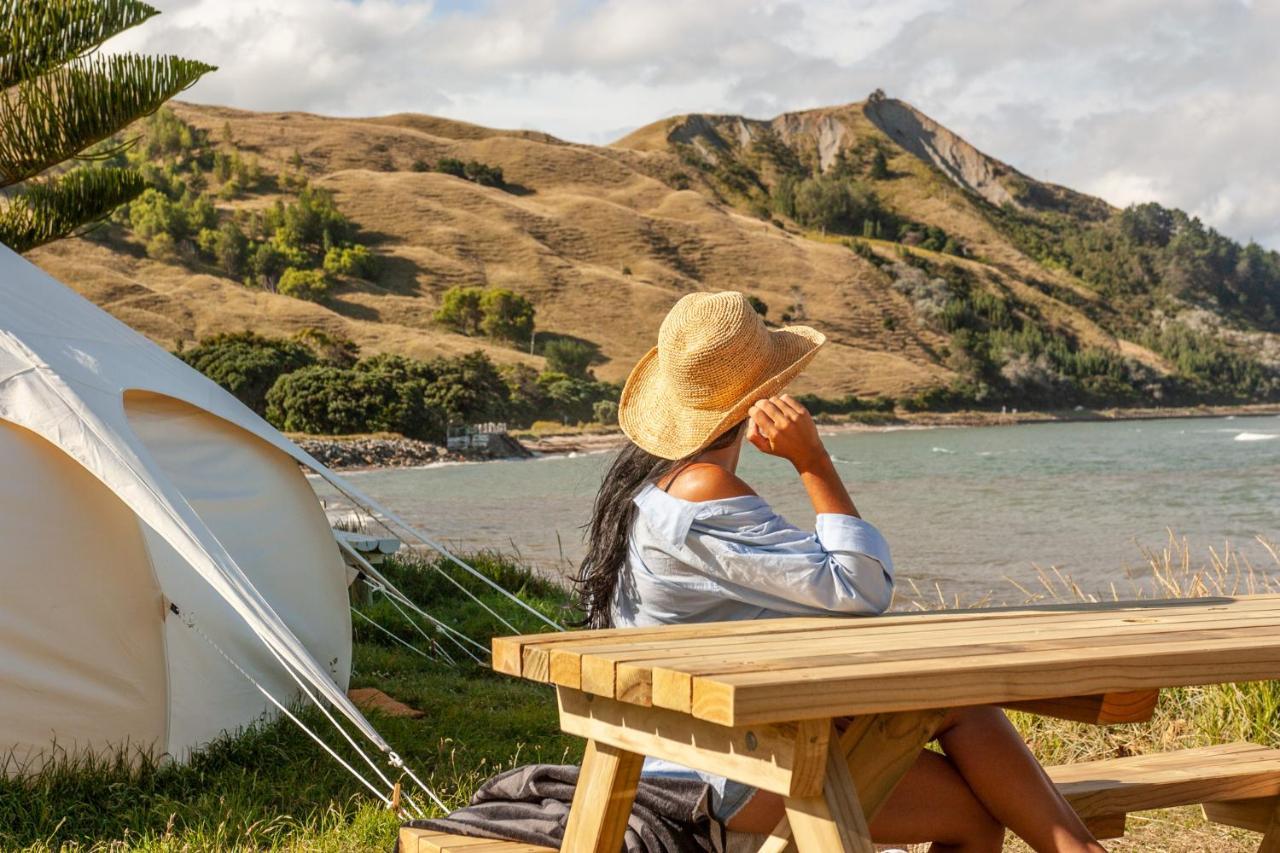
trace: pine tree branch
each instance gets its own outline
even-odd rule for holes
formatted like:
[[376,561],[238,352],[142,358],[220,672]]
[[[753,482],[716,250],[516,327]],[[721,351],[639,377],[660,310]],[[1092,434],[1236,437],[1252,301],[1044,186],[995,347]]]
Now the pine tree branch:
[[119,131],[141,116],[149,114],[179,92],[193,84],[214,66],[173,56],[155,57],[126,54],[78,59],[38,77],[23,82],[0,96],[0,187],[11,186],[36,175]]
[[139,0],[0,0],[0,90],[6,89],[92,51],[109,38],[158,14],[157,10]]
[[107,216],[117,207],[132,200],[145,189],[145,181],[133,169],[82,167],[57,178],[29,184],[0,207],[0,242],[19,252],[25,252],[37,246],[72,234],[85,225],[99,221]]

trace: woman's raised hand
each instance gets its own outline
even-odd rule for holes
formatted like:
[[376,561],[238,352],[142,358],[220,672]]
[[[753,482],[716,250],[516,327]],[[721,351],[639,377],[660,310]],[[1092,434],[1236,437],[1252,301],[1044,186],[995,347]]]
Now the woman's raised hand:
[[765,453],[786,459],[802,472],[827,459],[827,454],[811,416],[803,406],[788,394],[762,399],[753,404],[748,412],[747,439],[758,449]]

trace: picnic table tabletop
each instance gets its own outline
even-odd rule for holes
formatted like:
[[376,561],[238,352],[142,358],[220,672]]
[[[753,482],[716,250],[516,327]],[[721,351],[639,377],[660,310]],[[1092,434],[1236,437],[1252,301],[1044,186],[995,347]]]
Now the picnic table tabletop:
[[844,618],[797,618],[585,631],[494,639],[493,665],[498,671],[639,705],[671,709],[726,726],[810,718],[962,706],[1188,685],[1267,679],[1280,676],[1280,594],[1159,601],[1094,603]]
[[1280,679],[1280,594],[960,610],[865,617],[813,617],[581,631],[496,638],[492,645],[495,670],[556,686],[562,730],[589,739],[563,849],[614,852],[621,839],[643,756],[666,758],[783,795],[788,813],[764,849],[871,851],[868,822],[951,709],[988,703],[1099,724],[1148,719],[1162,687]]

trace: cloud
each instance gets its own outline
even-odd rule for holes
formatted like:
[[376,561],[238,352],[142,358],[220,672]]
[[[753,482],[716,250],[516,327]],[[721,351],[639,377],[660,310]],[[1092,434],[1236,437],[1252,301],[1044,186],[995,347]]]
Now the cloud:
[[1118,0],[1081,4],[1018,0],[568,0],[152,0],[165,14],[110,43],[112,48],[180,53],[221,66],[186,95],[192,100],[266,110],[299,109],[345,116],[424,111],[494,126],[538,128],[575,141],[608,142],[626,130],[681,111],[740,112],[758,116],[860,99],[877,86],[910,101],[984,150],[1037,177],[1100,195],[1118,205],[1149,198],[1186,209],[1233,237],[1280,248],[1280,171],[1274,166],[1273,141],[1280,138],[1280,50],[1280,4],[1218,0]]

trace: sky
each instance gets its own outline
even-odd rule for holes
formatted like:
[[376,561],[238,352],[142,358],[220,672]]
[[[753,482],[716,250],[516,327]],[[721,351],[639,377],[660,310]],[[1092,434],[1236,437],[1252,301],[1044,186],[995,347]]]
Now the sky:
[[606,143],[659,118],[690,112],[732,113],[767,118],[783,112],[860,100],[876,88],[909,102],[990,154],[1034,177],[1100,196],[1116,205],[1152,200],[1187,210],[1232,238],[1280,247],[1280,0],[559,0],[150,0],[163,14],[112,41],[107,48],[184,55],[220,66],[182,97],[187,100],[261,110],[302,110],[331,115],[372,115],[411,111],[445,116],[490,126],[539,129],[575,142]]

